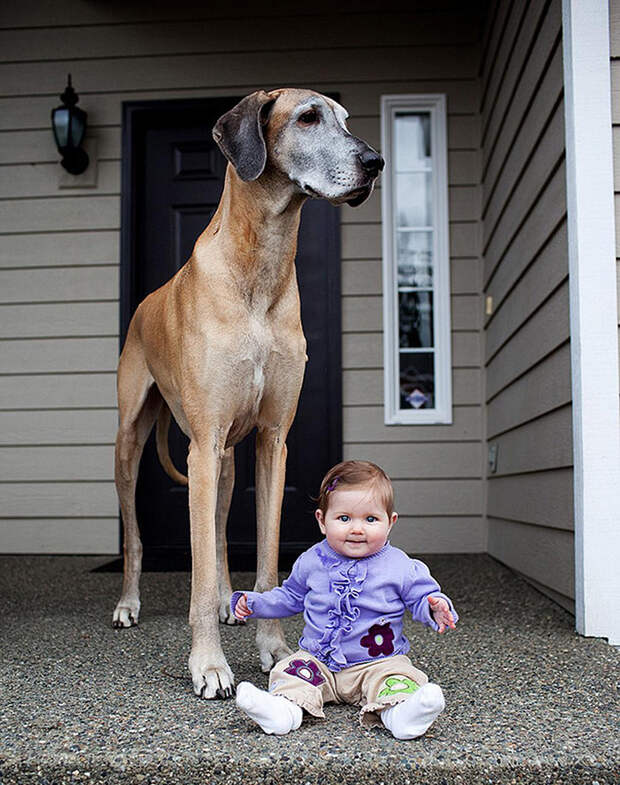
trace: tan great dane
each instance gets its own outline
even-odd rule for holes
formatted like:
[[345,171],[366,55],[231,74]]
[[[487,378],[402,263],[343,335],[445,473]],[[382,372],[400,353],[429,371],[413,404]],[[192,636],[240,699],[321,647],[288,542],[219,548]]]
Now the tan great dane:
[[[219,119],[212,134],[228,161],[224,189],[216,214],[196,242],[191,258],[170,281],[149,295],[139,306],[130,324],[118,369],[119,426],[115,454],[115,477],[124,526],[124,574],[122,594],[112,617],[115,628],[137,625],[140,610],[139,589],[142,550],[135,510],[135,491],[139,461],[147,437],[157,419],[157,452],[166,471],[177,481],[189,483],[192,572],[189,621],[193,632],[189,664],[195,693],[203,698],[228,697],[234,693],[234,678],[221,648],[218,621],[234,624],[229,607],[231,588],[228,572],[225,529],[234,480],[234,446],[256,426],[257,572],[255,589],[262,592],[277,585],[280,514],[284,488],[287,435],[295,414],[307,359],[294,262],[301,208],[307,197],[327,199],[334,204],[359,205],[368,198],[384,162],[377,152],[347,131],[345,109],[334,101],[311,90],[282,89],[252,93]],[[257,642],[264,671],[289,652],[278,621],[263,620],[257,623]],[[174,468],[168,453],[167,440],[170,412],[190,440],[187,479]]]

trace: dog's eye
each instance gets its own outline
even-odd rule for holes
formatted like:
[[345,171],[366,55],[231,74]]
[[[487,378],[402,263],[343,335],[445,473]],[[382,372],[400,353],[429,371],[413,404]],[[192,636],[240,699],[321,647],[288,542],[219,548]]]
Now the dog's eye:
[[309,110],[300,115],[299,120],[301,123],[308,125],[315,123],[318,119],[318,113],[314,110]]

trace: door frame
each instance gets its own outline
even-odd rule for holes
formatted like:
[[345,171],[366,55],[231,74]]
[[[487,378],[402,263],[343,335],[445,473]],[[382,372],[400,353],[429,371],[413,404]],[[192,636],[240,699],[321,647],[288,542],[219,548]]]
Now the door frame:
[[[208,102],[213,105],[221,101],[223,113],[244,96],[206,96],[197,98],[130,101],[122,103],[121,181],[120,269],[119,278],[119,357],[124,344],[128,328],[136,306],[137,290],[136,280],[137,258],[137,231],[139,216],[136,196],[142,184],[142,175],[140,160],[142,136],[163,111],[196,109]],[[325,305],[330,361],[325,374],[325,386],[332,404],[329,408],[327,423],[322,423],[323,437],[327,439],[331,466],[342,459],[343,435],[342,408],[342,371],[341,258],[340,232],[328,232],[328,255],[335,263],[327,265],[327,301]],[[123,532],[121,516],[119,511],[119,546],[122,552]],[[339,93],[325,93],[334,100],[339,101]]]

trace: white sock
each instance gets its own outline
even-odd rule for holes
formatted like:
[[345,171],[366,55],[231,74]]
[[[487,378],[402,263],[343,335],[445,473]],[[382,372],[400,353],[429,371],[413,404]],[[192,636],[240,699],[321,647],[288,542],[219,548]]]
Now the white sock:
[[249,682],[240,682],[236,689],[236,703],[242,711],[261,727],[264,732],[268,734],[284,735],[297,728],[301,725],[303,713],[301,707],[282,696],[273,695],[266,691],[257,688]]
[[412,739],[424,734],[445,707],[445,701],[441,688],[433,683],[427,683],[421,687],[406,700],[380,711],[380,717],[385,727],[389,729],[394,737],[400,739]]

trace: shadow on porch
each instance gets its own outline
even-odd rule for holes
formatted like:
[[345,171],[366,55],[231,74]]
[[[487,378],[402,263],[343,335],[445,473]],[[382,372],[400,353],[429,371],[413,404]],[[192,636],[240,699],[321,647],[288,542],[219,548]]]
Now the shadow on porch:
[[[580,638],[574,631],[572,617],[511,572],[483,554],[423,557],[462,616],[458,630],[444,637],[409,621],[405,630],[412,643],[412,659],[445,689],[447,708],[427,735],[412,742],[395,741],[385,730],[361,730],[354,707],[327,706],[327,720],[306,719],[300,730],[286,737],[268,737],[238,712],[233,701],[200,701],[194,697],[186,663],[190,641],[187,621],[189,573],[144,573],[140,627],[117,632],[111,628],[111,616],[120,588],[120,574],[90,571],[108,560],[101,557],[43,557],[9,556],[0,558],[0,584],[2,588],[2,710],[0,718],[0,781],[5,785],[84,783],[122,783],[238,785],[293,785],[343,783],[366,785],[522,783],[616,785],[620,780],[617,692],[618,651],[601,640]],[[238,680],[246,679],[265,687],[253,641],[253,624],[242,627],[221,627],[224,648]],[[283,621],[290,646],[295,643],[301,628],[300,617]],[[235,588],[251,587],[253,575],[238,572],[232,577]]]

